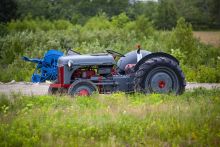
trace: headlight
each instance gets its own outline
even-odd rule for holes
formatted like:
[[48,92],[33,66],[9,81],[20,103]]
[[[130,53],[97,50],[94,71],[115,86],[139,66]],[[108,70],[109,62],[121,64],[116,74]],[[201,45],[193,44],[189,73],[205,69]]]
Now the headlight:
[[72,66],[72,61],[69,60],[68,63],[68,67],[71,68]]

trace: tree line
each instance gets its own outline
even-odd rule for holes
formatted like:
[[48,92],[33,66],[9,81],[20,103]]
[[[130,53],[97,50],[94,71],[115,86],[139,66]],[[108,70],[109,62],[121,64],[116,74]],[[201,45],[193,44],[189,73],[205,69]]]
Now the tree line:
[[51,20],[64,19],[69,21],[75,24],[83,24],[90,18],[100,13],[104,13],[110,18],[114,16],[118,15],[124,11],[131,21],[135,19],[139,16],[142,15],[149,18],[153,23],[157,29],[171,29],[175,26],[177,21],[179,17],[184,17],[186,21],[191,23],[194,29],[220,29],[220,0],[186,0],[182,1],[178,0],[163,0],[143,2],[138,2],[130,3],[129,0],[74,0],[0,0],[0,23],[6,23],[12,20],[22,19],[26,17],[39,18],[43,18]]

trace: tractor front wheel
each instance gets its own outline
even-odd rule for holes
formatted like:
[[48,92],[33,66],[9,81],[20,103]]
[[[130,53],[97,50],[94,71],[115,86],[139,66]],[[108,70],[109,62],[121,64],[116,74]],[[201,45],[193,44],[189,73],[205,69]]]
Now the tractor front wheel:
[[87,80],[78,80],[74,82],[73,82],[69,88],[68,90],[68,94],[72,96],[88,96],[90,95],[98,89],[96,87],[91,81]]
[[185,89],[185,78],[183,73],[178,64],[170,59],[162,57],[156,57],[158,58],[153,58],[148,60],[140,66],[136,73],[134,81],[135,83],[135,90],[136,92],[149,93],[169,93],[182,94]]
[[49,95],[53,95],[57,94],[58,90],[58,88],[50,87],[48,89],[48,93]]

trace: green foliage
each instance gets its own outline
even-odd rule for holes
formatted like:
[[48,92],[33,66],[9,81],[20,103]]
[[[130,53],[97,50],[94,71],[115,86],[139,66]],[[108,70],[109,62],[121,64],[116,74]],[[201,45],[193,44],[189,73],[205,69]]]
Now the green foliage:
[[174,28],[171,38],[170,42],[169,47],[175,49],[179,49],[186,57],[187,55],[187,60],[184,60],[189,63],[196,64],[195,62],[196,62],[194,57],[196,56],[197,52],[197,50],[194,37],[193,38],[192,28],[190,24],[186,22],[184,18],[180,18],[177,22],[177,24],[176,28]]
[[156,24],[158,28],[163,29],[173,29],[171,28],[175,27],[176,22],[177,18],[177,10],[173,2],[168,0],[160,0],[158,6],[157,15]]
[[138,36],[144,37],[144,36],[148,37],[152,35],[154,31],[153,24],[149,19],[143,16],[139,16],[136,21],[135,24],[135,30]]
[[[220,90],[215,89],[210,91],[202,89],[197,89],[190,92],[186,92],[182,96],[164,95],[157,94],[147,95],[136,94],[134,95],[127,95],[123,93],[117,93],[110,95],[94,95],[90,97],[83,97],[71,98],[67,96],[25,96],[13,94],[12,96],[0,95],[0,103],[2,107],[0,109],[0,146],[55,146],[58,144],[64,146],[100,146],[104,145],[113,146],[162,146],[166,145],[181,146],[216,146],[219,142],[220,138],[219,134],[220,124],[219,116],[220,110]],[[2,100],[6,101],[3,106]]]
[[8,106],[10,105],[10,101],[6,95],[2,94],[0,94],[0,114],[1,112],[6,113],[9,107]]
[[17,4],[16,0],[1,0],[0,7],[0,23],[3,23],[1,22],[5,23],[11,20],[12,19],[16,18],[17,14]]
[[181,63],[185,63],[183,62],[186,61],[186,56],[182,51],[181,53],[180,49],[171,49],[171,55],[172,55],[178,59]]
[[220,76],[219,72],[220,72],[219,68],[208,67],[203,65],[201,65],[196,68],[192,68],[182,65],[182,68],[186,77],[187,81],[195,82],[208,83],[216,83],[220,82]]
[[1,27],[0,32],[0,36],[3,36],[7,34],[8,33],[8,29],[7,29],[6,25],[0,23],[0,29]]
[[33,64],[27,63],[21,60],[21,57],[20,59],[16,59],[13,63],[8,65],[8,66],[4,68],[4,70],[0,72],[0,78],[2,82],[6,82],[14,80],[17,81],[30,81],[31,79],[32,73],[34,72],[33,63],[31,63]]
[[185,74],[188,81],[207,82],[219,82],[220,80],[218,56],[220,58],[220,52],[219,48],[212,47],[201,43],[193,37],[191,25],[182,18],[178,20],[176,28],[171,31],[157,31],[155,30],[151,20],[144,16],[139,16],[136,20],[130,21],[124,12],[116,17],[112,17],[112,20],[109,20],[105,13],[100,13],[100,14],[90,19],[84,26],[74,25],[68,21],[64,20],[57,20],[33,19],[29,17],[24,18],[26,19],[13,21],[4,26],[6,34],[0,37],[0,59],[1,67],[5,69],[4,71],[0,71],[0,80],[5,82],[13,80],[29,80],[35,65],[33,64],[27,64],[19,59],[24,55],[34,58],[42,58],[45,52],[51,49],[56,49],[64,51],[68,48],[72,48],[81,53],[90,53],[105,52],[106,49],[112,49],[124,53],[134,50],[134,46],[137,44],[141,44],[142,48],[153,52],[160,51],[170,53],[179,59]]
[[216,83],[220,81],[220,79],[217,78],[217,77],[219,73],[218,69],[217,71],[216,68],[208,67],[204,65],[202,65],[198,67],[197,72],[197,81],[204,82],[214,82]]
[[23,31],[32,31],[34,32],[42,30],[44,31],[55,30],[67,30],[72,28],[73,26],[69,21],[65,20],[56,20],[52,21],[46,20],[42,18],[41,19],[37,18],[38,19],[32,19],[31,17],[27,17],[22,20],[18,20],[9,22],[7,26],[8,30],[11,31],[16,31],[14,32]]
[[109,0],[105,1],[97,0],[88,0],[84,1],[74,0],[52,0],[48,1],[42,0],[2,0],[0,4],[0,22],[9,22],[13,19],[23,19],[29,15],[31,15],[34,19],[43,17],[49,20],[57,20],[62,19],[70,21],[74,24],[84,24],[89,19],[101,13],[105,13],[109,18],[114,17],[122,13],[126,13],[129,19],[133,20],[139,16],[143,15],[149,18],[156,25],[155,28],[171,30],[174,26],[175,28],[176,20],[180,17],[184,17],[187,21],[191,23],[195,29],[219,29],[220,20],[219,16],[220,10],[219,11],[220,2],[217,0],[186,0],[182,1],[176,0],[169,0],[147,1],[143,2],[134,0]]
[[121,14],[117,16],[113,16],[112,19],[112,24],[115,26],[119,28],[123,28],[129,21],[129,18],[128,17],[125,13],[121,13]]
[[89,19],[86,23],[84,27],[86,31],[87,30],[96,30],[105,29],[109,29],[111,26],[111,24],[108,20],[107,16],[103,13],[104,14],[101,14],[98,16],[93,17]]

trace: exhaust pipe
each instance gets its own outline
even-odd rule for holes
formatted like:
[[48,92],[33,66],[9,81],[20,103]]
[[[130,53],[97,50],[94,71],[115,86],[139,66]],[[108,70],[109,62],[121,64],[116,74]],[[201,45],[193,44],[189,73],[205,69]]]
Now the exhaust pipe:
[[142,59],[141,48],[141,46],[140,45],[136,46],[138,47],[137,52],[137,63]]

